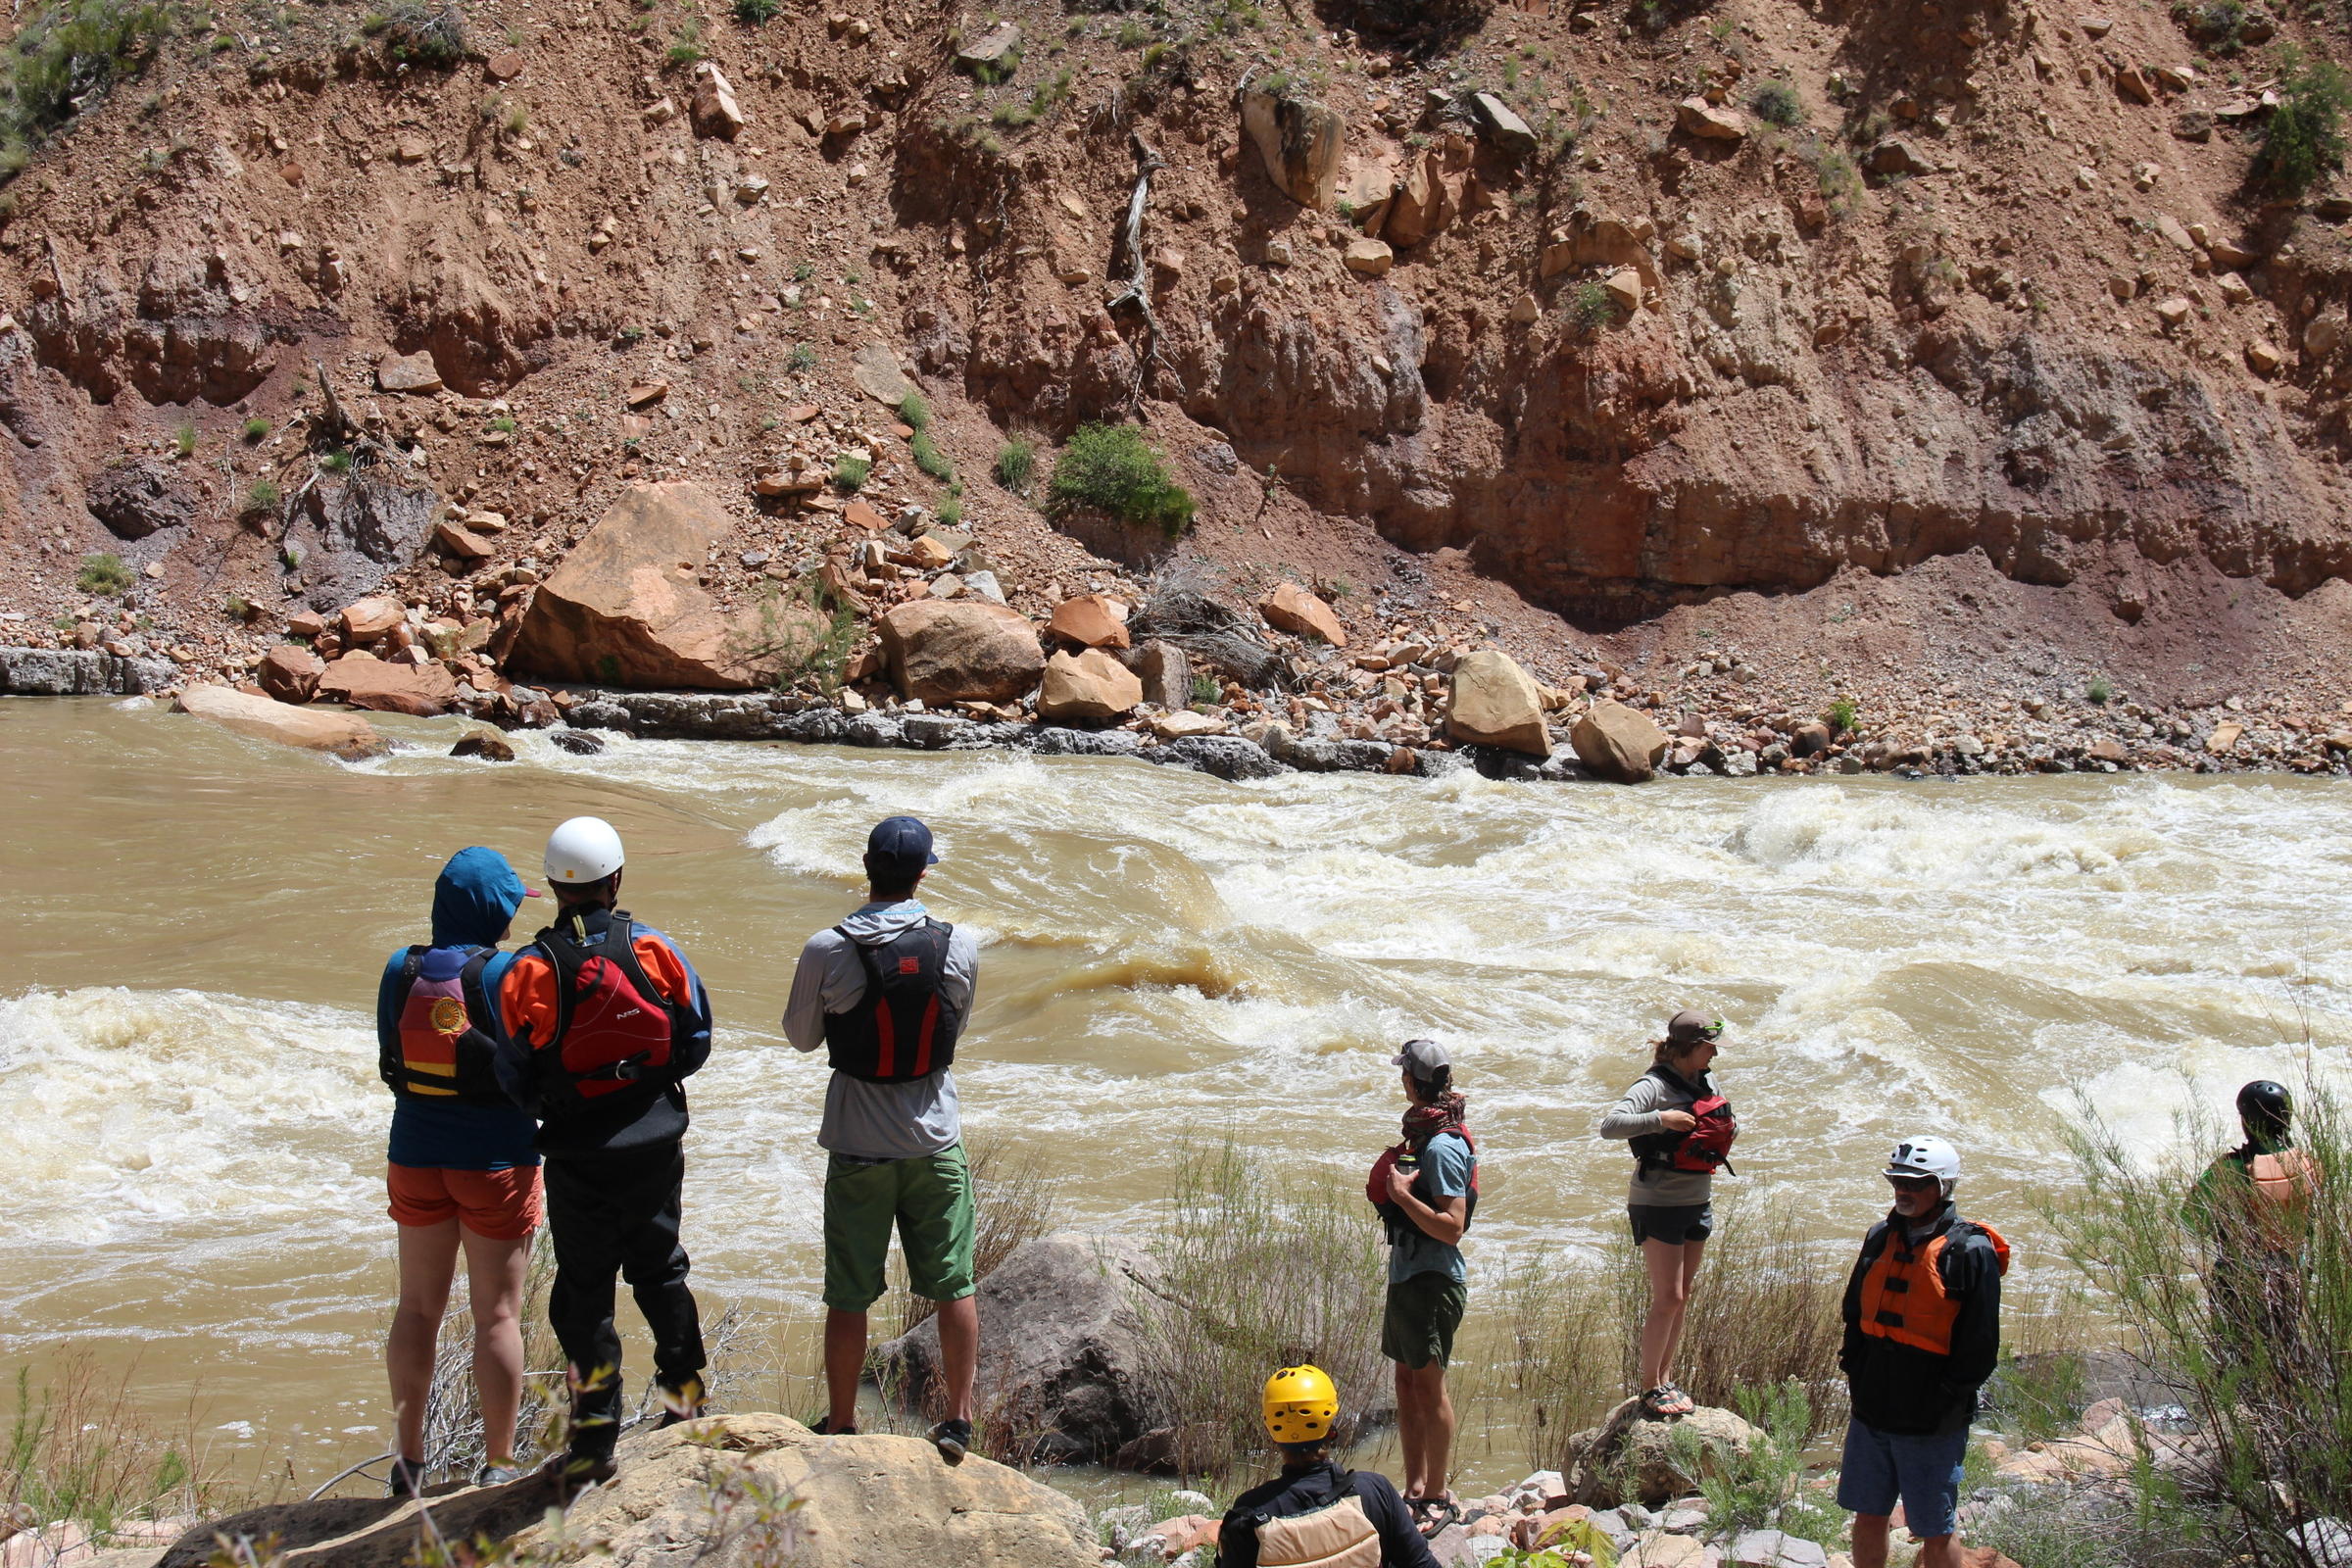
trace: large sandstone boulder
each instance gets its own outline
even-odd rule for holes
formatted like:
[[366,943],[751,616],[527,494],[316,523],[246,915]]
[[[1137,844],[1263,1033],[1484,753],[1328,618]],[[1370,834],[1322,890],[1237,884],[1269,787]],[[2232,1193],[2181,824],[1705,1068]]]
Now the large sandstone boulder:
[[446,711],[456,696],[456,680],[450,669],[438,663],[423,665],[381,661],[364,652],[352,652],[326,664],[317,683],[317,696],[366,710],[432,717]]
[[1020,699],[1037,687],[1046,662],[1034,626],[1026,617],[1006,607],[974,600],[944,601],[926,598],[899,606],[880,617],[877,623],[891,675],[904,696],[931,703],[966,701],[1003,702]]
[[265,692],[277,701],[294,704],[308,703],[316,695],[326,664],[315,654],[297,644],[287,643],[272,647],[264,657],[256,671],[257,680]]
[[[1733,1411],[1701,1405],[1689,1416],[1665,1419],[1643,1416],[1638,1399],[1629,1399],[1613,1410],[1600,1427],[1570,1439],[1566,1490],[1577,1502],[1607,1509],[1631,1500],[1650,1507],[1697,1492],[1700,1475],[1720,1473],[1728,1461],[1745,1455],[1762,1435]],[[1687,1469],[1673,1434],[1678,1427],[1688,1427],[1698,1441],[1697,1464]]]
[[1490,745],[1544,759],[1550,757],[1550,744],[1540,688],[1524,668],[1502,651],[1480,650],[1461,659],[1453,672],[1446,723],[1449,736],[1457,742]]
[[1642,783],[1651,778],[1670,742],[1664,732],[1644,714],[1615,702],[1598,702],[1571,727],[1571,742],[1582,763],[1601,777],[1623,783]]
[[[1065,1231],[1031,1241],[1015,1250],[980,1282],[977,1293],[981,1329],[974,1396],[981,1409],[1001,1412],[1016,1432],[1036,1435],[1030,1456],[1037,1461],[1107,1463],[1122,1446],[1154,1425],[1140,1371],[1145,1349],[1128,1292],[1128,1271],[1149,1272],[1149,1259],[1129,1243]],[[941,1366],[936,1318],[881,1348],[880,1356],[908,1396],[924,1402]]]
[[1058,652],[1048,662],[1037,706],[1038,717],[1054,722],[1100,722],[1123,716],[1143,701],[1142,680],[1107,653],[1092,648],[1076,653]]
[[1048,632],[1080,648],[1124,649],[1130,647],[1131,637],[1124,614],[1105,596],[1090,594],[1065,600],[1054,608],[1049,620]]
[[1243,94],[1241,109],[1244,129],[1259,152],[1270,180],[1294,200],[1318,212],[1333,208],[1345,151],[1345,121],[1335,110],[1314,101],[1252,89]]
[[381,755],[389,745],[365,719],[349,714],[296,707],[223,686],[208,685],[188,688],[173,702],[173,710],[193,714],[242,734],[352,760]]
[[549,677],[629,687],[741,690],[763,685],[807,656],[822,633],[814,612],[772,600],[761,610],[724,615],[697,580],[712,547],[734,524],[713,494],[691,482],[631,485],[533,595],[508,661],[510,667]]
[[818,1437],[797,1422],[774,1414],[720,1415],[623,1441],[618,1477],[576,1502],[558,1526],[542,1524],[514,1539],[518,1552],[538,1551],[554,1563],[598,1562],[627,1568],[693,1562],[700,1568],[745,1568],[787,1559],[797,1568],[939,1568],[951,1564],[987,1564],[991,1568],[1093,1568],[1100,1557],[1085,1511],[1076,1500],[1012,1469],[973,1455],[951,1467],[921,1439],[892,1436]]
[[1316,637],[1335,647],[1344,648],[1348,645],[1348,635],[1336,613],[1323,599],[1294,582],[1284,580],[1261,600],[1259,609],[1266,621],[1275,628],[1296,635]]
[[1125,662],[1142,680],[1145,700],[1164,709],[1178,710],[1187,709],[1193,700],[1190,662],[1184,649],[1171,642],[1154,638],[1136,649]]

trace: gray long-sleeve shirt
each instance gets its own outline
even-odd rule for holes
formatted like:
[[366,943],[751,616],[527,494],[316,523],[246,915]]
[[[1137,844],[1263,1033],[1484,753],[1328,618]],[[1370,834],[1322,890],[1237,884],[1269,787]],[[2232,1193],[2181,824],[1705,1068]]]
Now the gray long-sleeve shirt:
[[[943,1068],[917,1080],[875,1084],[839,1072],[832,1074],[817,1142],[827,1151],[853,1158],[891,1159],[928,1156],[954,1146],[960,1138],[959,1104],[951,1069]],[[848,1012],[865,994],[865,969],[851,941],[868,945],[885,941],[929,916],[918,900],[894,903],[868,903],[841,923],[809,937],[799,960],[782,1024],[791,1046],[805,1053],[822,1048],[824,1014]],[[957,927],[951,938],[941,991],[942,1007],[967,1023],[976,988],[978,943],[966,928]]]
[[[1659,1114],[1668,1109],[1689,1110],[1695,1098],[1645,1072],[1602,1119],[1597,1130],[1603,1138],[1626,1140],[1664,1131]],[[1629,1186],[1629,1204],[1639,1205],[1680,1206],[1708,1203],[1711,1199],[1711,1173],[1665,1170],[1642,1171],[1638,1165]],[[1710,1076],[1702,1076],[1700,1087],[1704,1094],[1716,1093]]]

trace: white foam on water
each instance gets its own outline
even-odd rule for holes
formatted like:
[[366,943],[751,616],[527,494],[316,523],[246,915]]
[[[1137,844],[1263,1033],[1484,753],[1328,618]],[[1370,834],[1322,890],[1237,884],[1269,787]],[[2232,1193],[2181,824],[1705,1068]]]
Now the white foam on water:
[[0,1002],[0,1095],[11,1110],[0,1122],[0,1168],[9,1171],[12,1228],[23,1241],[92,1246],[185,1225],[209,1230],[349,1210],[370,1183],[380,1183],[381,1143],[354,1150],[352,1128],[383,1121],[372,1027],[332,1009],[204,994],[108,988],[33,993]]

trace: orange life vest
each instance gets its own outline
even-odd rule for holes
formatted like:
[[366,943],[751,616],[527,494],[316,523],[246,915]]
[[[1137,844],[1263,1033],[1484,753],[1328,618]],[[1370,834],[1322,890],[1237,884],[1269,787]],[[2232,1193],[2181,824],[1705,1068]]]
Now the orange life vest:
[[2292,1246],[2304,1225],[2313,1197],[2320,1183],[2320,1169],[2305,1151],[2291,1148],[2273,1153],[2255,1154],[2245,1165],[2257,1200],[2253,1205],[2256,1225],[2280,1246]]
[[2006,1275],[2011,1251],[2005,1240],[1989,1227],[1974,1221],[1960,1221],[1914,1251],[1896,1222],[1890,1222],[1884,1245],[1866,1274],[1861,1289],[1859,1328],[1865,1334],[1938,1354],[1951,1354],[1951,1335],[1959,1313],[1960,1301],[1947,1294],[1939,1266],[1941,1253],[1961,1226],[1968,1226],[1991,1243],[2002,1274]]

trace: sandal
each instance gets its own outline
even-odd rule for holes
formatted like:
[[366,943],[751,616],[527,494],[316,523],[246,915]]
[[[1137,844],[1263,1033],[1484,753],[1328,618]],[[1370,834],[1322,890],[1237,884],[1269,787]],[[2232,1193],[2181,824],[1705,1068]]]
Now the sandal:
[[1449,1526],[1460,1522],[1464,1516],[1463,1510],[1457,1501],[1449,1494],[1443,1496],[1404,1499],[1408,1512],[1418,1533],[1425,1539],[1432,1539]]
[[1643,1416],[1655,1419],[1669,1419],[1689,1415],[1694,1411],[1696,1402],[1670,1381],[1648,1391],[1641,1396],[1641,1405]]

